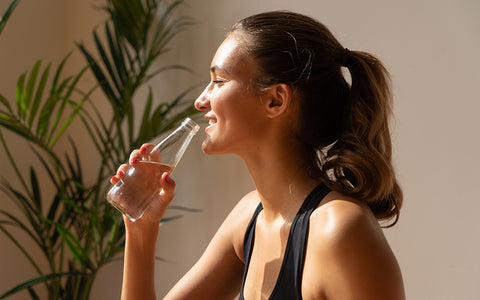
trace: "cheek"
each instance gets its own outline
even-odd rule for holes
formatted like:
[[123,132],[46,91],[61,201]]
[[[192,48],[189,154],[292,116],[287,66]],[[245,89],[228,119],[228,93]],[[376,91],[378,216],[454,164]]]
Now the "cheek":
[[245,126],[254,121],[255,110],[252,106],[247,103],[246,99],[239,97],[232,97],[227,100],[220,102],[214,108],[212,105],[212,109],[217,112],[216,113],[218,119],[227,123],[228,124],[238,126],[240,125]]
[[218,120],[227,126],[243,126],[249,128],[256,124],[261,116],[261,99],[259,95],[251,92],[245,84],[234,84],[232,81],[231,85],[223,87],[213,92],[212,91],[210,104],[212,109],[215,113]]
[[222,119],[227,120],[233,117],[240,109],[239,105],[238,105],[241,101],[240,94],[229,88],[221,89],[223,88],[217,90],[212,92],[210,96],[211,102],[211,107],[215,114],[218,120]]

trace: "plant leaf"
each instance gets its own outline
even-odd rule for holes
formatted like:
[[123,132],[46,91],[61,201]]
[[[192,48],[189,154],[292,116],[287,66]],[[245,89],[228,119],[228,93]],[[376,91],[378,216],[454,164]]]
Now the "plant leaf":
[[89,64],[90,68],[94,74],[98,83],[99,83],[102,89],[108,100],[117,105],[120,106],[117,100],[119,98],[114,91],[110,85],[104,73],[96,61],[90,53],[81,43],[77,45],[83,54]]
[[[74,111],[63,125],[56,135],[54,136],[55,131],[58,124],[62,118],[64,109],[69,102],[71,95],[76,88],[76,86],[83,74],[88,68],[88,66],[79,71],[81,72],[75,76],[71,85],[67,90],[65,95],[62,95],[62,102],[58,111],[50,132],[49,136],[47,139],[47,144],[51,149],[60,136],[68,126],[72,120],[74,115],[76,115],[77,111]],[[85,95],[84,100],[88,99]],[[85,101],[81,101],[82,104]]]
[[32,287],[28,287],[27,289],[30,295],[33,300],[41,300],[37,293],[36,293]]
[[169,217],[162,218],[162,219],[159,224],[159,226],[163,226],[166,223],[173,220],[178,219],[184,217],[181,215],[177,215]]
[[30,177],[33,199],[32,197],[33,203],[36,207],[35,208],[37,214],[41,215],[42,213],[42,202],[39,184],[37,176],[35,171],[32,166],[30,169]]
[[87,253],[86,253],[84,248],[74,234],[61,224],[59,223],[55,223],[49,220],[45,220],[46,222],[51,223],[55,226],[63,240],[64,241],[76,260],[83,266],[86,268],[91,269],[93,268],[93,265],[89,258]]
[[0,92],[0,101],[7,109],[9,113],[12,113],[12,110],[9,102]]
[[22,212],[28,219],[32,228],[38,232],[40,229],[39,224],[36,219],[37,214],[35,210],[30,202],[26,196],[25,196],[19,191],[15,189],[9,184],[2,184],[1,188],[5,192],[10,193],[10,197],[14,202],[22,211]]
[[60,272],[62,273],[53,273],[37,277],[26,281],[16,286],[0,296],[0,299],[3,299],[16,293],[40,283],[53,279],[61,277],[65,277],[78,275],[78,273],[64,272]]
[[[113,82],[114,85],[116,89],[116,92],[121,92],[122,89],[119,82],[116,77],[117,72],[115,72],[106,52],[96,32],[94,32],[94,36],[95,44],[100,55],[101,56],[101,60],[106,68],[108,72],[110,80],[109,82]],[[107,30],[107,39],[109,39],[110,38],[108,25],[106,23],[105,28],[106,32]],[[110,49],[110,53],[113,58],[115,55],[114,49]]]
[[[35,87],[35,83],[36,83],[39,70],[41,64],[41,60],[38,60],[34,65],[32,69],[28,78],[27,83],[24,94],[26,96],[22,99],[23,103],[22,107],[23,106],[25,110],[25,114],[24,117],[26,117],[29,113]],[[23,118],[22,121],[24,120]],[[26,118],[25,119],[26,122]]]
[[190,208],[182,206],[178,206],[172,205],[168,207],[169,209],[178,210],[189,212],[193,212],[198,213],[203,211],[200,209]]
[[43,248],[43,246],[41,242],[41,239],[37,238],[33,232],[21,221],[16,217],[10,213],[2,209],[0,209],[0,213],[4,215],[6,217],[12,221],[8,221],[0,220],[2,223],[17,227],[18,228],[22,229],[25,233],[29,235],[34,242],[41,248]]
[[13,11],[20,1],[21,0],[15,0],[11,2],[11,3],[4,12],[0,18],[0,34],[1,34],[5,26],[7,21],[11,15]]
[[40,105],[44,90],[46,86],[47,79],[48,77],[51,64],[48,64],[47,68],[44,71],[38,84],[37,90],[30,110],[29,115],[28,127],[31,127],[34,118],[35,118]]
[[149,122],[151,111],[153,99],[152,90],[153,89],[149,88],[149,91],[142,119],[142,123],[140,127],[139,132],[139,137],[136,139],[139,141],[143,140],[145,142],[148,138],[145,136],[140,136],[141,135],[143,135],[149,131]]
[[30,255],[29,253],[13,235],[5,228],[1,222],[0,223],[0,230],[4,232],[4,233],[17,247],[24,255],[31,264],[36,270],[38,272],[41,274],[41,271],[39,267],[35,261]]
[[19,120],[23,120],[27,108],[23,105],[25,105],[24,96],[25,98],[24,91],[24,85],[27,72],[21,74],[18,79],[17,81],[16,92],[17,112],[17,113]]

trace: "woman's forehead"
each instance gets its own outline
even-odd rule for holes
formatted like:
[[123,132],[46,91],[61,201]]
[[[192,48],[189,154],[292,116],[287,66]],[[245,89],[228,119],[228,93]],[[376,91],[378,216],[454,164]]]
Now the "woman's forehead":
[[211,66],[211,71],[213,72],[220,71],[231,74],[238,74],[243,73],[246,71],[250,72],[256,69],[255,66],[254,61],[247,53],[245,49],[243,39],[238,38],[236,34],[230,34],[222,43],[219,47],[212,61]]

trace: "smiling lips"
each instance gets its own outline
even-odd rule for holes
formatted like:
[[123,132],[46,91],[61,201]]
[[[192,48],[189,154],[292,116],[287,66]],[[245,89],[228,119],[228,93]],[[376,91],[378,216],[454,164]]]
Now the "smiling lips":
[[211,127],[217,123],[217,120],[214,118],[209,117],[205,116],[205,117],[208,121],[209,122],[209,126],[206,127],[205,130],[206,131],[211,128]]

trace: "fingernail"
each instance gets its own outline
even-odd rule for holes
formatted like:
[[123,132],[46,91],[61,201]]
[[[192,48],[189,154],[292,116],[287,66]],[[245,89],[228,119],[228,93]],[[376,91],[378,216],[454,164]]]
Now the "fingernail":
[[117,180],[116,176],[112,176],[111,179],[112,183],[113,182]]
[[144,154],[147,150],[148,149],[144,146],[142,146],[139,151],[140,151],[141,154]]
[[132,157],[134,158],[131,158],[130,163],[132,165],[136,164],[138,160],[136,157]]
[[126,174],[122,171],[118,171],[117,175],[121,177],[125,175]]
[[167,173],[165,177],[165,181],[168,183],[169,183],[171,179],[169,174]]

